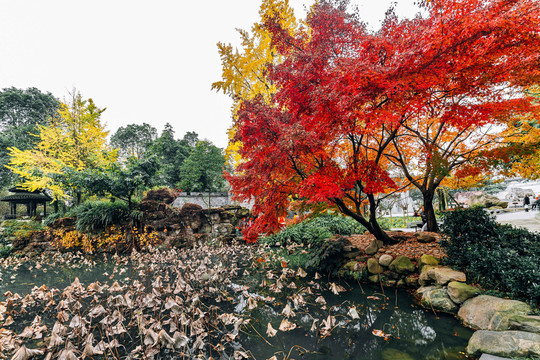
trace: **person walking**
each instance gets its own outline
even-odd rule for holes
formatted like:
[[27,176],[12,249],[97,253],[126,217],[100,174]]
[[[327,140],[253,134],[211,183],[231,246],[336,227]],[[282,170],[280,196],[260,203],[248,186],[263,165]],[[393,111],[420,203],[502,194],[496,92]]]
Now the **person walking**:
[[526,212],[528,212],[529,211],[530,199],[528,196],[529,195],[525,195],[523,202],[524,207]]
[[536,198],[536,199],[532,206],[533,206],[534,209],[535,207],[538,212],[540,209],[540,196],[539,194]]

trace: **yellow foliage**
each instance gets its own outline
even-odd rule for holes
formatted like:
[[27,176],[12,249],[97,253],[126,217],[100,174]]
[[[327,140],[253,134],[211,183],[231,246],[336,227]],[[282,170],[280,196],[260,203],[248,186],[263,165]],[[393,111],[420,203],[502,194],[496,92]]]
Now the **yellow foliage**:
[[79,170],[87,168],[104,167],[116,161],[117,156],[116,151],[109,148],[106,142],[107,133],[100,121],[101,114],[105,109],[98,109],[91,99],[84,101],[78,92],[73,98],[70,104],[62,104],[58,112],[58,117],[49,119],[48,126],[38,126],[38,134],[34,134],[39,140],[33,149],[23,151],[14,147],[8,148],[10,159],[8,168],[25,180],[20,186],[31,191],[48,188],[56,199],[65,199],[69,197],[62,185],[55,180],[55,176],[63,173],[63,169],[68,168]]
[[518,175],[524,178],[533,179],[540,179],[540,85],[529,89],[529,94],[537,99],[535,103],[537,111],[515,119],[510,123],[507,131],[510,135],[509,142],[514,144],[515,148],[522,150],[521,153],[517,153],[513,159],[511,167],[506,173],[513,175]]
[[232,112],[233,118],[233,126],[228,130],[229,144],[226,150],[226,158],[230,165],[237,164],[240,160],[238,153],[241,144],[233,142],[233,138],[236,132],[234,122],[237,117],[237,112],[242,101],[252,99],[260,94],[267,102],[276,91],[275,86],[267,80],[265,73],[268,64],[278,64],[283,60],[271,45],[272,35],[262,26],[266,20],[275,16],[279,18],[282,27],[289,30],[291,34],[299,30],[299,25],[294,15],[294,11],[290,6],[288,0],[263,0],[259,10],[260,22],[253,24],[251,30],[252,34],[242,29],[238,29],[242,43],[242,50],[234,49],[232,45],[219,42],[217,45],[222,64],[222,80],[212,84],[212,88],[230,96],[233,100]]
[[98,249],[117,249],[122,245],[128,248],[137,247],[142,248],[146,246],[152,246],[158,244],[158,238],[155,232],[140,231],[135,227],[130,229],[118,228],[112,225],[109,229],[98,235],[89,235],[75,230],[69,231],[61,230],[54,230],[53,235],[53,244],[60,249],[68,249],[79,248],[86,253],[90,253]]

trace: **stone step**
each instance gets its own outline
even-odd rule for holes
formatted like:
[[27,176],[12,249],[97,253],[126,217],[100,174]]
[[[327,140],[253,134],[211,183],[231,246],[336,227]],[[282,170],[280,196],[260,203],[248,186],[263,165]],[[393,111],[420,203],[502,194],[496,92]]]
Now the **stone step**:
[[478,359],[481,360],[511,360],[511,359],[487,354],[482,354],[482,356]]

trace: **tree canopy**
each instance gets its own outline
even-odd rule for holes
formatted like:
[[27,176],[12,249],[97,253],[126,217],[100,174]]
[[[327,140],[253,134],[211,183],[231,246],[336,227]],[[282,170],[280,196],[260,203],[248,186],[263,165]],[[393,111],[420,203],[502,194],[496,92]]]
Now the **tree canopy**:
[[278,89],[270,102],[260,96],[242,102],[235,125],[238,130],[233,140],[242,143],[239,153],[244,159],[229,178],[233,191],[240,200],[255,199],[254,212],[259,215],[252,234],[274,231],[279,225],[276,217],[284,215],[291,198],[310,203],[326,203],[357,220],[380,239],[388,242],[392,241],[380,228],[376,219],[376,209],[383,194],[405,187],[411,183],[422,191],[430,214],[429,223],[435,229],[432,195],[443,178],[468,161],[470,157],[496,143],[496,131],[512,115],[536,111],[531,97],[524,92],[525,87],[538,82],[540,3],[528,0],[504,1],[459,0],[423,3],[425,15],[408,20],[399,20],[390,10],[379,32],[369,32],[356,14],[348,14],[346,1],[322,1],[315,4],[306,21],[309,30],[292,34],[281,26],[277,18],[268,19],[264,25],[272,34],[273,45],[285,59],[278,65],[268,64],[267,78]]
[[29,149],[36,143],[36,138],[30,134],[36,133],[37,125],[45,125],[49,118],[56,116],[60,102],[51,93],[44,93],[35,88],[29,88],[25,90],[14,88],[3,89],[0,93],[0,188],[10,185],[15,181],[16,177],[9,169],[5,167],[9,161],[8,148],[15,146],[23,151]]
[[[268,102],[276,91],[276,87],[265,75],[268,64],[277,64],[283,61],[283,57],[274,47],[272,40],[273,34],[264,25],[265,21],[271,18],[277,19],[281,27],[293,34],[298,29],[299,25],[289,4],[288,0],[263,0],[259,9],[260,22],[252,25],[251,32],[241,29],[237,29],[242,41],[241,50],[234,49],[232,45],[219,42],[217,45],[222,65],[222,79],[213,83],[211,88],[231,96],[233,100],[232,117],[237,118],[240,105],[244,100],[250,100],[259,95]],[[229,144],[226,150],[226,156],[230,164],[238,163],[239,159],[237,152],[241,144],[233,140],[236,129],[234,123],[228,132]]]
[[32,149],[24,150],[14,147],[8,148],[10,159],[9,168],[22,179],[20,186],[31,191],[48,188],[55,199],[65,199],[77,194],[72,194],[65,184],[57,180],[58,176],[64,173],[66,168],[79,171],[89,168],[97,168],[106,167],[116,160],[116,152],[108,147],[106,138],[107,133],[100,121],[100,116],[105,109],[101,109],[96,106],[92,99],[84,100],[80,93],[74,92],[68,104],[61,104],[58,112],[58,116],[50,118],[47,124],[37,126],[37,142]]
[[129,124],[124,127],[120,127],[111,138],[111,146],[119,150],[119,156],[124,159],[126,159],[132,156],[136,157],[137,159],[141,159],[145,152],[149,150],[150,147],[157,138],[157,130],[152,126],[146,123],[141,124]]
[[223,175],[225,160],[221,150],[210,142],[204,140],[198,142],[187,159],[183,163],[179,170],[181,178],[180,186],[182,190],[190,192],[196,191],[203,192],[210,192],[224,190],[225,183]]

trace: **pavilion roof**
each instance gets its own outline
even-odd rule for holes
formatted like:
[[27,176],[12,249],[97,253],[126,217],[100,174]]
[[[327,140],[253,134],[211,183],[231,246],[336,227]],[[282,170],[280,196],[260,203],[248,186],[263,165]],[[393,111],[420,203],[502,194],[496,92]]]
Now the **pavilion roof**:
[[11,202],[28,202],[32,201],[41,202],[47,202],[52,201],[51,197],[45,194],[41,193],[29,193],[31,192],[24,193],[21,192],[13,194],[2,197],[0,197],[0,201]]

